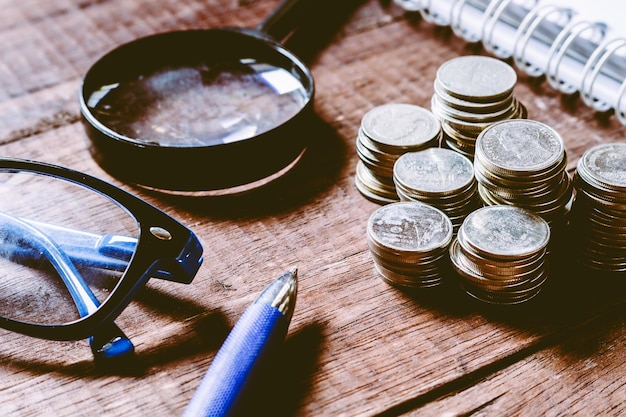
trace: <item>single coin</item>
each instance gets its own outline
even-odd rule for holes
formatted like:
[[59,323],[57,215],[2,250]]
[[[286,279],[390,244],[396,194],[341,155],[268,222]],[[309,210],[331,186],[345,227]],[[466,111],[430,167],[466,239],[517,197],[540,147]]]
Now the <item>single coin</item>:
[[457,236],[456,240],[463,253],[463,258],[469,264],[476,265],[477,270],[480,270],[487,275],[491,276],[496,275],[503,277],[509,275],[513,275],[518,276],[535,269],[539,264],[543,263],[545,250],[539,251],[535,254],[518,258],[519,259],[496,260],[485,257],[477,253],[470,248],[461,246],[460,241],[464,238],[462,234]]
[[440,148],[430,148],[422,151],[406,153],[398,158],[394,166],[394,181],[401,184],[404,190],[415,190],[418,194],[443,196],[453,194],[470,186],[475,180],[472,162],[466,157],[452,150]]
[[399,251],[413,252],[414,251],[427,252],[437,248],[446,248],[452,239],[452,224],[449,218],[440,210],[428,205],[417,202],[398,202],[386,205],[378,209],[370,216],[367,227],[368,235],[377,245]]
[[390,103],[375,107],[364,115],[361,122],[361,128],[368,138],[380,146],[400,147],[409,148],[424,145],[440,135],[441,129],[440,122],[431,111],[416,105],[401,103]]
[[550,237],[550,229],[548,223],[539,216],[527,210],[518,207],[506,205],[495,205],[480,208],[467,216],[461,226],[463,239],[460,243],[468,246],[481,255],[501,259],[515,259],[525,256],[529,256],[544,249],[548,244]]
[[578,162],[577,170],[583,179],[592,185],[596,184],[600,187],[621,192],[626,192],[626,143],[612,143],[597,145],[587,150]]
[[497,59],[484,56],[461,56],[448,61],[439,68],[436,75],[436,80],[447,94],[455,97],[477,102],[494,101],[501,100],[511,94],[517,81],[516,71],[509,65]]
[[511,175],[548,170],[560,163],[565,153],[563,140],[554,129],[540,122],[526,119],[509,119],[492,124],[479,135],[476,141],[476,156],[492,171],[499,171]]

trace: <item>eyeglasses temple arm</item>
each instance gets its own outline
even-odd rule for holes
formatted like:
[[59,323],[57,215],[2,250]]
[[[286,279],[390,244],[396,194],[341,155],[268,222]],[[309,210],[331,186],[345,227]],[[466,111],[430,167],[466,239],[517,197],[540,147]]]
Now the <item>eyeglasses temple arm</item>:
[[[91,267],[121,272],[125,270],[137,246],[137,238],[114,234],[107,234],[103,235],[82,231],[75,229],[27,219],[21,219],[41,230],[59,245],[61,249],[74,263]],[[172,274],[164,270],[156,270],[153,274],[153,278],[172,280]]]
[[[0,223],[3,227],[3,235],[8,236],[19,237],[19,241],[30,244],[32,250],[28,251],[22,250],[17,256],[21,256],[26,252],[38,252],[45,256],[56,270],[66,286],[77,308],[79,314],[83,317],[96,311],[99,306],[99,302],[65,253],[45,234],[35,227],[14,217],[0,212]],[[116,358],[130,354],[135,350],[133,344],[115,323],[111,322],[98,331],[95,335],[89,338],[91,349],[96,359],[105,359]],[[16,249],[17,244],[2,244],[2,251],[7,255],[16,254],[8,251]]]

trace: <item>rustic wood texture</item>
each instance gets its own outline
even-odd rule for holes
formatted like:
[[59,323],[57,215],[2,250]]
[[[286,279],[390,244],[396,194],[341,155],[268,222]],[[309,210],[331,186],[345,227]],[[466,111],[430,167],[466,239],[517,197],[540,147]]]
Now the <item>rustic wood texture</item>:
[[[387,1],[342,1],[320,21],[313,21],[290,39],[288,45],[311,65],[317,88],[315,106],[317,121],[303,132],[315,140],[301,163],[289,174],[264,188],[243,196],[223,198],[180,198],[151,193],[111,177],[91,159],[84,129],[80,123],[77,97],[82,75],[96,59],[115,46],[144,35],[171,30],[229,25],[254,26],[278,4],[278,0],[130,0],[0,0],[0,155],[41,160],[77,169],[110,181],[145,198],[181,220],[195,231],[205,247],[205,261],[194,282],[188,286],[151,280],[116,322],[136,343],[137,363],[125,371],[95,368],[87,342],[51,342],[0,331],[0,401],[3,415],[179,416],[224,338],[244,309],[273,278],[295,264],[299,267],[300,283],[297,305],[280,363],[258,394],[258,415],[338,416],[411,415],[620,415],[626,411],[624,283],[579,270],[572,258],[556,264],[548,287],[532,302],[513,308],[492,308],[473,301],[452,286],[410,294],[388,286],[378,277],[367,248],[365,229],[367,218],[379,206],[363,198],[354,187],[356,133],[362,116],[372,107],[389,102],[407,102],[429,107],[435,73],[440,64],[459,55],[486,53],[479,47],[459,40],[447,29],[434,27],[415,16],[406,16]],[[594,144],[626,140],[626,128],[610,115],[594,114],[576,97],[563,97],[541,80],[532,80],[520,73],[515,95],[528,107],[530,117],[552,126],[565,138],[571,171],[584,151]]]

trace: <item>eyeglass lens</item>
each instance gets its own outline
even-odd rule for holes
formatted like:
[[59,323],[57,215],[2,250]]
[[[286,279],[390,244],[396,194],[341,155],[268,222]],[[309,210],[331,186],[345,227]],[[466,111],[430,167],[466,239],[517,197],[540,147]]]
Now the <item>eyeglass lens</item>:
[[139,235],[139,229],[136,219],[116,202],[103,195],[84,186],[62,179],[38,173],[0,171],[0,192],[3,197],[0,201],[0,316],[35,324],[58,324],[67,323],[94,312],[103,301],[111,294],[126,268],[135,248]]

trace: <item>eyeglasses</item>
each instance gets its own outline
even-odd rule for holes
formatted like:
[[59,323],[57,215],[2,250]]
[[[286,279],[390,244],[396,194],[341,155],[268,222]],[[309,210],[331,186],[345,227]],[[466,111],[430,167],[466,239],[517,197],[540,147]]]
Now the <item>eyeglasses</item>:
[[34,337],[55,340],[75,340],[87,338],[96,359],[116,358],[134,352],[133,344],[113,321],[130,302],[135,292],[151,277],[186,284],[191,283],[202,262],[202,246],[193,232],[179,222],[155,207],[117,187],[91,176],[65,168],[44,163],[17,159],[0,158],[0,327]]

